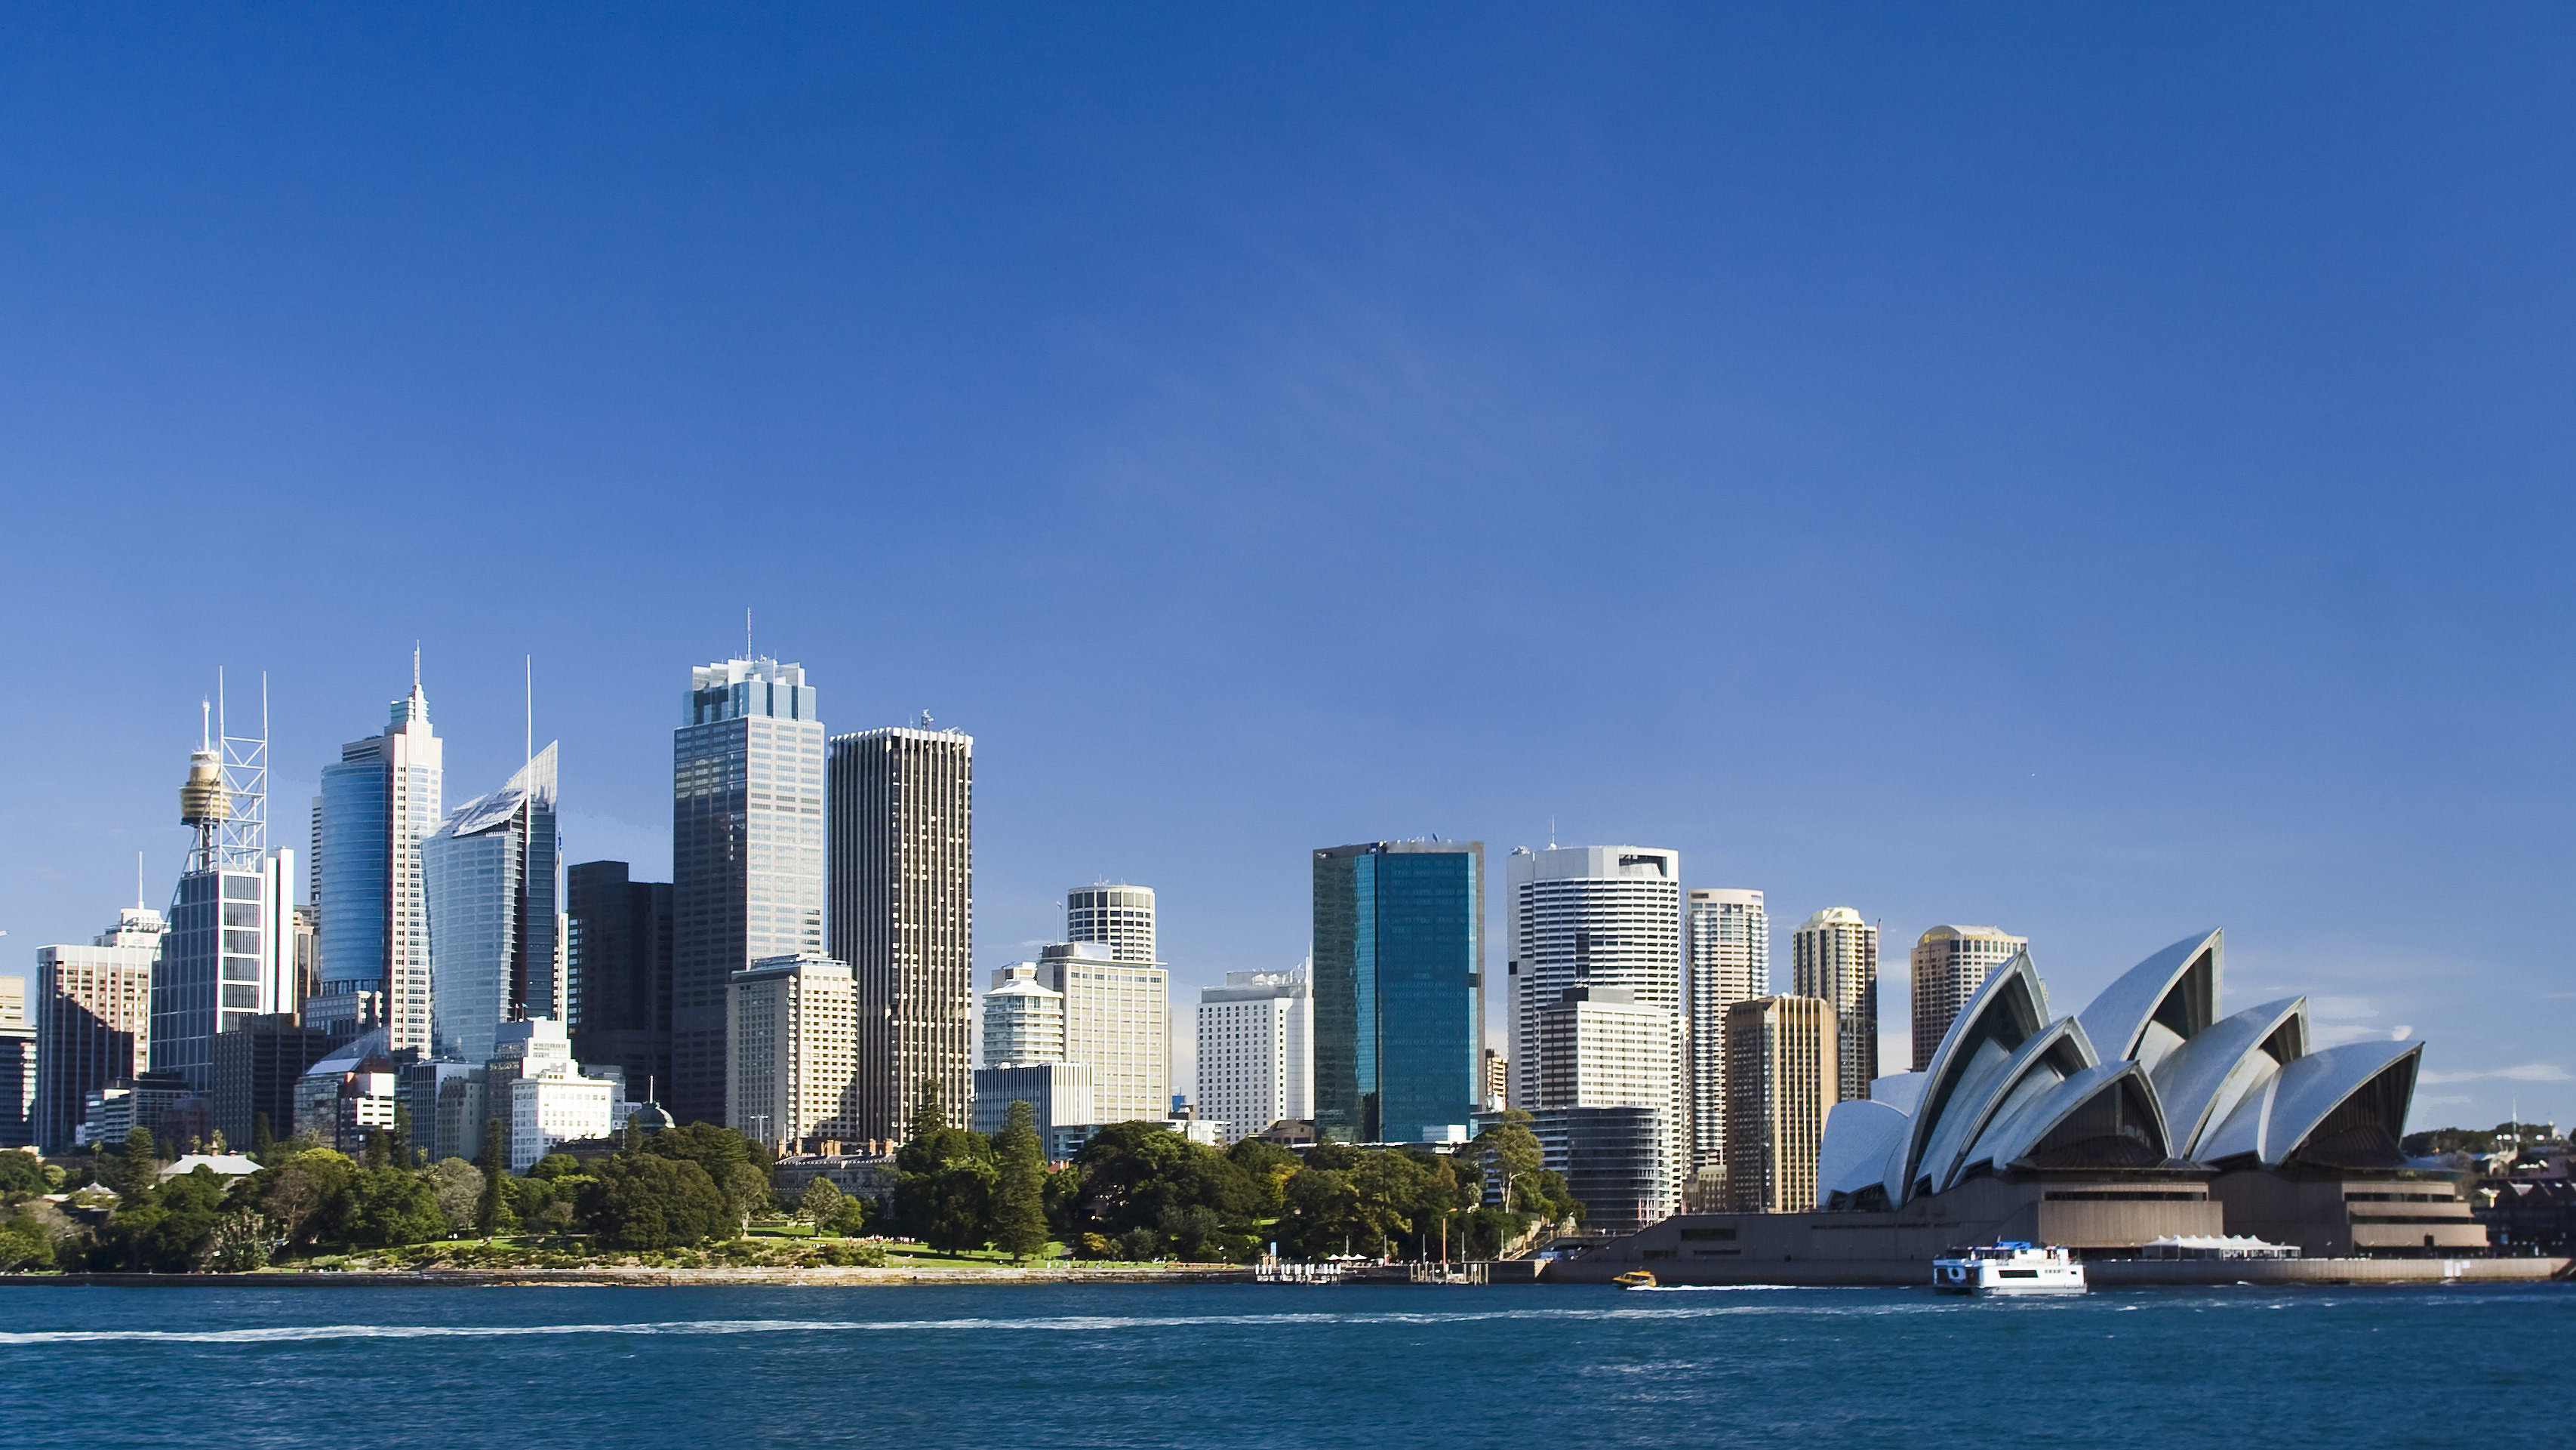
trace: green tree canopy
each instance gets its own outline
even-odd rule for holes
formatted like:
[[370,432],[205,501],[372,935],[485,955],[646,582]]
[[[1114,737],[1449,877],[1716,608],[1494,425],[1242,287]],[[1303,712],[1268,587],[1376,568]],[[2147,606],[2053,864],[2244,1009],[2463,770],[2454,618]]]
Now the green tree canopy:
[[998,1247],[1018,1261],[1044,1254],[1049,1237],[1044,1200],[1047,1172],[1045,1152],[1037,1134],[1033,1106],[1017,1099],[1008,1105],[1004,1126],[994,1140],[996,1171],[992,1238]]
[[[581,1195],[579,1214],[604,1243],[621,1249],[657,1249],[693,1246],[731,1233],[735,1222],[730,1206],[716,1183],[696,1161],[649,1152],[622,1153],[596,1165],[596,1176]],[[648,1137],[648,1143],[669,1133]]]

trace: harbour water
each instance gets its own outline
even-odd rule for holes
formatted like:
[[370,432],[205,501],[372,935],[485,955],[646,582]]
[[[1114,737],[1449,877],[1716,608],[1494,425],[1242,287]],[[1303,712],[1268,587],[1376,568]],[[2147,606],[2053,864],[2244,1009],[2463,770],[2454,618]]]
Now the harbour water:
[[940,1446],[1370,1446],[1813,1445],[1933,1447],[2038,1444],[2354,1446],[2570,1444],[2576,1286],[2142,1291],[2043,1301],[1973,1301],[1894,1290],[1124,1286],[970,1288],[0,1288],[0,1446],[526,1447]]

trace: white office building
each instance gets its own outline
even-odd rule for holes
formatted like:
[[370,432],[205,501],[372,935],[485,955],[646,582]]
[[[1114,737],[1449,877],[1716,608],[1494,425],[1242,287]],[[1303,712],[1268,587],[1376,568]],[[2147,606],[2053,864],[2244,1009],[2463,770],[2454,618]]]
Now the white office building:
[[1099,883],[1092,886],[1074,888],[1067,893],[1067,941],[1104,945],[1113,959],[1134,964],[1158,964],[1154,889],[1123,884]]
[[1725,1072],[1725,1021],[1732,1004],[1770,995],[1770,946],[1763,892],[1743,889],[1695,889],[1689,892],[1687,926],[1689,962],[1688,1020],[1690,1172],[1715,1178],[1723,1172],[1726,1111]]
[[1219,1136],[1226,1144],[1260,1132],[1281,1119],[1312,1119],[1313,998],[1303,972],[1231,972],[1222,986],[1203,987],[1197,1014],[1196,1112],[1221,1126]]
[[604,1138],[624,1119],[622,1084],[614,1079],[585,1076],[572,1056],[565,1024],[555,1019],[527,1019],[498,1025],[493,1057],[487,1068],[487,1090],[503,1126],[511,1171],[520,1174],[563,1142]]
[[[1680,1057],[1681,1020],[1677,1013],[1615,985],[1567,987],[1558,1002],[1538,1013],[1539,1064],[1537,1091],[1547,1110],[1651,1108],[1654,1128],[1651,1136],[1622,1135],[1620,1152],[1630,1160],[1620,1178],[1629,1184],[1623,1202],[1594,1206],[1598,1217],[1622,1223],[1650,1224],[1672,1214],[1679,1206],[1686,1162],[1681,1081],[1672,1069]],[[1590,1159],[1602,1145],[1573,1142],[1567,1147],[1576,1159]],[[1577,1114],[1563,1119],[1564,1131],[1580,1139],[1586,1117]]]
[[981,1065],[985,1068],[1065,1061],[1065,995],[1039,980],[1039,964],[1023,961],[994,969],[982,1009]]
[[[1515,850],[1507,860],[1509,946],[1508,973],[1513,988],[1513,1039],[1509,1097],[1515,1107],[1533,1110],[1557,1105],[1547,1100],[1547,1073],[1540,1059],[1538,1016],[1562,1000],[1568,988],[1599,986],[1625,990],[1633,999],[1679,1018],[1683,1003],[1682,906],[1678,853],[1668,850],[1622,846],[1550,848],[1541,851]],[[1667,1074],[1677,1084],[1684,1068],[1677,1048]]]
[[730,1003],[731,1087],[727,1108],[727,1125],[765,1144],[806,1145],[859,1138],[854,974],[848,965],[813,952],[760,960],[733,974]]

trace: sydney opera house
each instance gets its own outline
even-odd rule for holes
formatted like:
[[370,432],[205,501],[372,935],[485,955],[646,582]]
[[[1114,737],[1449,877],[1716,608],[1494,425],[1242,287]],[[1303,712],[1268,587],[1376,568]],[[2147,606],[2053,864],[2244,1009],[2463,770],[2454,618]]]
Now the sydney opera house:
[[[2540,1277],[2565,1268],[2566,1260],[2489,1258],[2485,1231],[2449,1171],[2409,1159],[2400,1145],[2423,1044],[2383,1040],[2314,1046],[2303,996],[2221,1014],[2222,932],[2175,943],[2128,970],[2076,1015],[2057,1016],[2026,950],[1989,978],[1956,1016],[1925,1071],[1876,1079],[1869,1097],[1835,1104],[1817,1157],[1816,1212],[1681,1214],[1550,1269],[1550,1277],[1593,1279],[1644,1266],[1667,1283],[1922,1283],[1930,1259],[1952,1245],[2020,1239],[2078,1249],[2099,1282],[2187,1281],[2194,1278],[2341,1279]],[[2195,1265],[2160,1256],[2161,1247],[2227,1237],[2297,1248],[2296,1258]]]

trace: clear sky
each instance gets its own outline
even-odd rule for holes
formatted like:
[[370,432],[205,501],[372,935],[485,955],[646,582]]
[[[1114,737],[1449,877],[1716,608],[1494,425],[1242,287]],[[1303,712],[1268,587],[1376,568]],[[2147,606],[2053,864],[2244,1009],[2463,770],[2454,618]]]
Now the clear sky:
[[689,666],[739,650],[747,606],[762,650],[805,663],[835,730],[932,715],[976,735],[978,969],[1058,933],[1063,888],[1105,876],[1159,887],[1182,1025],[1198,984],[1305,952],[1310,847],[1428,834],[1514,844],[1676,847],[1689,884],[1766,889],[1784,984],[1789,928],[1834,903],[1885,922],[1891,1039],[1904,1032],[1903,949],[1932,923],[1992,923],[2025,934],[2064,1011],[2154,947],[2223,924],[2233,1005],[2305,990],[2329,1041],[2408,1031],[2431,1039],[2416,1125],[2576,1113],[2576,978],[2568,964],[2571,444],[2576,444],[2576,22],[2563,7],[1541,7],[1457,6],[779,7],[12,7],[0,27],[0,594],[15,706],[0,715],[0,919],[8,960],[100,930],[134,886],[165,904],[185,847],[174,799],[217,668],[270,683],[284,845],[336,745],[379,729],[419,640],[453,800],[498,786],[521,751],[521,657],[534,656],[539,740],[561,737],[570,851],[667,871],[670,742]]

